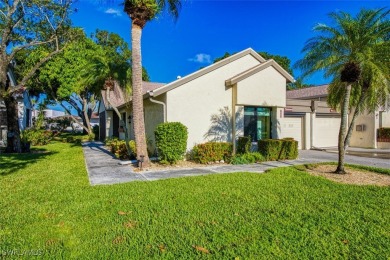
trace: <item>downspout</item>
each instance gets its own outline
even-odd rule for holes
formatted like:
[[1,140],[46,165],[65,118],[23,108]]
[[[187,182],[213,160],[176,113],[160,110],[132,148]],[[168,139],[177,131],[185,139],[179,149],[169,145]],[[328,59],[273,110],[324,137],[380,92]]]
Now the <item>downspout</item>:
[[167,116],[166,104],[164,102],[156,100],[152,98],[153,96],[153,91],[150,91],[148,92],[149,96],[149,100],[153,103],[155,103],[163,106],[163,121],[164,123],[168,120],[166,120]]

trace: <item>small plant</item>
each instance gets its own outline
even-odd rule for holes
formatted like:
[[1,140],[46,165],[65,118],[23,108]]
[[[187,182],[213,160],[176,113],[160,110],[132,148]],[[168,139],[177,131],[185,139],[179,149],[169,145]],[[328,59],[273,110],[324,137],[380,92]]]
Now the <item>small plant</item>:
[[230,162],[232,164],[236,165],[243,164],[247,164],[256,163],[264,161],[264,157],[258,152],[249,152],[251,153],[241,154],[240,156],[240,154],[233,156],[233,157]]
[[130,155],[131,158],[129,159],[133,159],[137,158],[136,148],[136,144],[134,140],[131,140],[129,141]]
[[237,149],[236,153],[239,154],[245,154],[250,152],[251,146],[251,136],[242,136],[244,137],[239,137],[237,143]]
[[110,141],[110,145],[111,151],[117,158],[122,159],[129,159],[130,157],[128,152],[127,149],[125,141],[115,139],[117,140],[114,140]]
[[157,151],[162,163],[168,163],[173,164],[182,159],[185,153],[187,145],[188,133],[187,127],[182,124],[178,122],[170,122],[164,123],[158,125],[155,131],[155,136]]

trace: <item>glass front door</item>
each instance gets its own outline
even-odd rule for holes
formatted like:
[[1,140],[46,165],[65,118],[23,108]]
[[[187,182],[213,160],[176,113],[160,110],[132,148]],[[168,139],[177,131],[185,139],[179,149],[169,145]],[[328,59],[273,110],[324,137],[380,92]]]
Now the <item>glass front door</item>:
[[251,136],[253,142],[255,142],[262,139],[266,139],[271,138],[271,108],[263,107],[244,107],[244,136]]

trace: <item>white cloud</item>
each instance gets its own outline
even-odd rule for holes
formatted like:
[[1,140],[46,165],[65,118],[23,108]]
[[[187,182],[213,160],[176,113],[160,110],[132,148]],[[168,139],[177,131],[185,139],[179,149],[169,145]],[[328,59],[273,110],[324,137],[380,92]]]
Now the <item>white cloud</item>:
[[122,16],[122,12],[120,10],[112,8],[110,8],[106,10],[105,11],[106,14],[111,14],[115,16]]
[[194,58],[187,59],[190,61],[200,63],[205,63],[209,64],[212,63],[211,58],[212,57],[208,54],[201,53],[197,54],[196,54]]

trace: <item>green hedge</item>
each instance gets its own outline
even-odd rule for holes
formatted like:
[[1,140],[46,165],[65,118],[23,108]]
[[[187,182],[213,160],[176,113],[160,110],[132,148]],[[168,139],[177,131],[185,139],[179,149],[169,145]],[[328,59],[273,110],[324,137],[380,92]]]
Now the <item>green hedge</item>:
[[129,144],[130,151],[127,151],[126,143],[124,140],[114,139],[110,139],[106,140],[106,144],[110,147],[111,151],[117,158],[122,159],[136,159],[136,148],[135,141],[130,139]]
[[182,159],[187,147],[188,131],[186,126],[179,122],[170,122],[164,123],[158,125],[155,131],[155,137],[157,150],[162,163],[168,163],[172,164]]
[[244,137],[239,137],[237,143],[237,148],[236,153],[239,154],[245,154],[250,152],[251,146],[251,136],[242,136]]
[[258,141],[258,151],[263,155],[264,159],[268,161],[277,160],[284,160],[288,159],[289,160],[298,158],[298,142],[290,138],[285,139],[267,139]]
[[215,162],[223,160],[226,161],[230,161],[232,154],[232,149],[233,147],[231,143],[223,142],[208,142],[203,144],[199,144],[194,147],[192,151],[191,157],[194,161],[205,164],[211,162]]
[[379,128],[378,131],[378,138],[381,139],[390,139],[390,128]]

